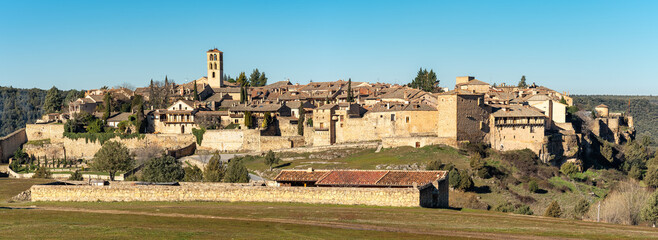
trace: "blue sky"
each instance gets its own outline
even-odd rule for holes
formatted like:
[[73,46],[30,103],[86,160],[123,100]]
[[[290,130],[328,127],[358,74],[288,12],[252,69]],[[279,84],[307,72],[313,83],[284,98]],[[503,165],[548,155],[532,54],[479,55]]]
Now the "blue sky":
[[146,86],[150,79],[162,80],[166,74],[180,84],[206,75],[205,50],[216,47],[224,52],[224,70],[232,76],[258,68],[266,73],[270,82],[289,79],[293,82],[328,81],[351,78],[355,81],[406,83],[412,79],[420,67],[435,69],[443,87],[453,87],[456,76],[471,75],[486,82],[516,84],[522,75],[526,75],[528,81],[575,94],[658,94],[658,14],[658,1],[227,1],[139,1],[0,1],[0,86],[49,88],[54,85],[61,89],[85,89],[119,85],[124,82],[137,86]]

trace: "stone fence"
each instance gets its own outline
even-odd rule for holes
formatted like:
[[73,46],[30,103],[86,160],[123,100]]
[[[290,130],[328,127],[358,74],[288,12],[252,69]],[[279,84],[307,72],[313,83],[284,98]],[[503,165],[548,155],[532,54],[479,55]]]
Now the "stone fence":
[[431,199],[420,199],[427,196],[431,198],[431,194],[421,194],[424,190],[416,188],[358,188],[336,187],[283,187],[251,186],[235,184],[209,183],[181,183],[181,186],[170,186],[136,185],[130,182],[113,182],[107,186],[73,185],[34,185],[31,189],[31,201],[38,201],[136,201],[221,201],[236,202],[240,201],[251,202],[287,202],[321,204],[367,205],[407,207],[416,207]]

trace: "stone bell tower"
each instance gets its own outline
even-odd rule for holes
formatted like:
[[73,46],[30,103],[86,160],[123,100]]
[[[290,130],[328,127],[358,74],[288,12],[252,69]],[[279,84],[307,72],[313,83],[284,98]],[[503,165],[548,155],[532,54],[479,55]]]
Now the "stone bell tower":
[[223,53],[216,48],[207,51],[207,68],[208,74],[207,72],[208,84],[213,88],[218,88],[223,87]]

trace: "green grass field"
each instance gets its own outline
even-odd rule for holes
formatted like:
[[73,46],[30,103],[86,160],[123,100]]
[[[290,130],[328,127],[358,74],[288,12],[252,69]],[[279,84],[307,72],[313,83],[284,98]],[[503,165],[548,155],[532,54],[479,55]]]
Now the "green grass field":
[[244,239],[425,239],[433,238],[469,239],[531,239],[554,238],[619,239],[658,239],[658,230],[648,227],[628,226],[510,214],[464,209],[460,210],[440,209],[408,208],[271,203],[183,202],[112,202],[108,203],[92,202],[77,203],[73,202],[44,202],[6,203],[7,198],[43,181],[29,180],[6,179],[0,179],[1,196],[4,202],[0,204],[0,236],[9,236],[13,239],[116,239],[120,238],[161,239],[223,239],[227,238]]

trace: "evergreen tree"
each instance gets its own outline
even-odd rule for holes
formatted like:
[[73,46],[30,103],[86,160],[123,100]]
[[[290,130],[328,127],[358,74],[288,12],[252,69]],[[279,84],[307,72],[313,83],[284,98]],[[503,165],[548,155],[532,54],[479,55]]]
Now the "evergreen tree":
[[69,90],[67,94],[63,101],[63,105],[67,107],[68,107],[71,102],[77,100],[77,99],[80,95],[80,91],[74,90]]
[[218,152],[215,152],[215,153],[211,159],[209,160],[208,164],[206,164],[204,172],[204,181],[209,182],[221,182],[224,177],[225,173],[225,167]]
[[104,113],[102,119],[103,117],[103,121],[107,121],[111,114],[111,105],[112,99],[111,94],[110,92],[106,92],[103,100],[105,105]]
[[244,121],[245,127],[250,128],[253,126],[252,119],[252,113],[250,111],[246,111],[244,114]]
[[428,72],[426,69],[420,68],[415,79],[409,84],[409,88],[410,87],[422,90],[428,92],[438,92],[439,90],[439,81],[437,78],[436,73],[431,70]]
[[182,180],[185,174],[181,162],[177,160],[171,156],[161,156],[163,157],[154,158],[146,162],[142,171],[142,176],[144,181],[153,182],[171,182],[178,181]]
[[244,165],[241,160],[241,158],[233,158],[228,165],[224,179],[224,182],[233,183],[245,183],[249,182],[248,170],[247,169]]
[[347,101],[349,102],[353,102],[354,100],[353,92],[352,91],[351,84],[352,82],[350,77],[348,81],[347,94]]
[[249,81],[246,76],[245,72],[241,72],[236,80],[236,83],[240,84],[242,86],[249,86]]
[[526,82],[526,77],[523,75],[521,79],[518,84],[518,87],[521,88],[527,88],[528,86]]
[[303,136],[304,134],[304,128],[305,114],[304,103],[303,101],[300,105],[299,110],[298,109],[299,113],[298,124],[297,129],[298,135]]
[[271,172],[273,165],[279,164],[280,160],[281,159],[277,158],[272,150],[269,150],[266,155],[264,159],[264,163],[268,166]]
[[92,166],[95,170],[100,171],[109,172],[110,180],[113,181],[115,176],[118,171],[126,171],[131,170],[134,165],[134,161],[127,148],[121,143],[114,141],[108,141],[103,144],[101,148],[94,156],[94,161],[92,162]]
[[58,112],[61,110],[62,100],[60,96],[59,90],[54,86],[47,92],[46,96],[45,101],[43,105],[43,110],[47,113],[51,113]]
[[264,115],[262,126],[262,128],[268,128],[271,124],[272,120],[271,113],[269,112],[265,112]]
[[197,83],[195,79],[194,81],[193,96],[193,100],[198,101],[199,101],[199,97],[197,87]]
[[199,182],[203,180],[203,173],[201,169],[195,165],[191,165],[183,168],[185,173],[185,175],[183,181],[188,182]]
[[160,107],[167,107],[167,106],[169,103],[169,95],[171,90],[168,78],[169,77],[165,76],[164,88],[164,92],[162,102],[162,106]]
[[256,87],[265,86],[267,83],[267,76],[266,78],[264,71],[262,74],[258,69],[254,69],[252,73],[249,78],[249,82],[252,84],[250,85]]

